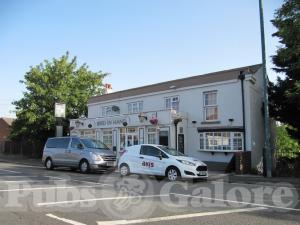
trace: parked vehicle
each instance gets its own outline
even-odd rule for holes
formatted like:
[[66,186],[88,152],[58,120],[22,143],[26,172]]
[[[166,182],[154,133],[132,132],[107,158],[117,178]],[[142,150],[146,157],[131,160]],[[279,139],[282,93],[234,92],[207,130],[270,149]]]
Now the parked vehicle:
[[116,167],[116,157],[113,151],[112,151],[103,143],[99,141],[87,138],[71,137],[56,137],[54,138],[49,138],[46,143],[44,148],[42,161],[47,169],[51,169],[62,166],[65,167],[69,167],[75,170],[79,169],[82,173],[86,173],[92,170],[105,170],[110,169]]
[[119,161],[118,165],[121,176],[126,176],[130,174],[130,173],[137,174],[153,175],[159,178],[163,177],[167,177],[171,181],[175,181],[181,178],[202,178],[206,179],[208,176],[207,165],[196,158],[188,157],[174,149],[169,148],[165,146],[159,145],[142,144],[128,147],[122,154]]

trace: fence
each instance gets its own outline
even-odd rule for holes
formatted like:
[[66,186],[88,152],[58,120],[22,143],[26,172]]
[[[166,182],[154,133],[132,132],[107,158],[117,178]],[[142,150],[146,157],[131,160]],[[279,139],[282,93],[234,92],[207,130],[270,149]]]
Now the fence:
[[23,155],[25,156],[38,158],[41,157],[42,153],[43,145],[38,143],[19,142],[9,141],[1,141],[0,144],[0,153],[5,154],[16,154]]

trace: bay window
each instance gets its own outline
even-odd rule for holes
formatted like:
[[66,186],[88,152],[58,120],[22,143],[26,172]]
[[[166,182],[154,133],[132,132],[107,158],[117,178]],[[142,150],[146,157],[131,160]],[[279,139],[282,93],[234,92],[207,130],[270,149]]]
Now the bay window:
[[209,151],[210,150],[223,152],[221,151],[238,151],[243,150],[243,137],[242,132],[202,132],[198,135],[200,135],[200,150],[205,150]]

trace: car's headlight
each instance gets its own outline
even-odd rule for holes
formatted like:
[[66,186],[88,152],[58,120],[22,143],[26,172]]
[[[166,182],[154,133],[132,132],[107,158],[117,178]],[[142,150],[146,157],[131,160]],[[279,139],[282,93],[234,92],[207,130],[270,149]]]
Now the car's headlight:
[[196,164],[189,161],[176,159],[178,160],[176,161],[178,161],[183,164],[191,166],[196,166]]
[[103,158],[99,155],[93,154],[93,159],[96,161],[103,161]]

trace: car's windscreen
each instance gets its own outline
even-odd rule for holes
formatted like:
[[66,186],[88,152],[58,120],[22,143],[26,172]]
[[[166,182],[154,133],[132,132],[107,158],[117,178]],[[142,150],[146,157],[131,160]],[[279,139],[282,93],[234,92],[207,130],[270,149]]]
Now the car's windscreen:
[[80,139],[84,145],[85,147],[90,148],[97,149],[106,150],[110,150],[105,144],[98,140],[90,139]]
[[158,146],[158,148],[159,148],[168,154],[174,156],[185,156],[184,154],[175,149],[170,148],[166,146]]

